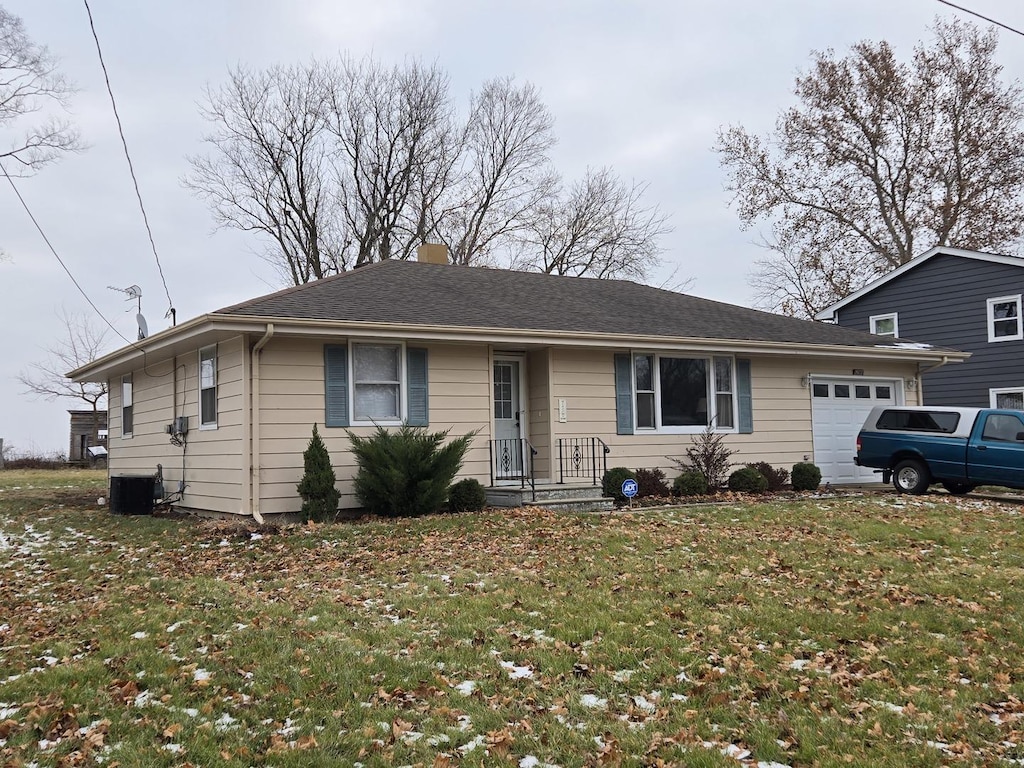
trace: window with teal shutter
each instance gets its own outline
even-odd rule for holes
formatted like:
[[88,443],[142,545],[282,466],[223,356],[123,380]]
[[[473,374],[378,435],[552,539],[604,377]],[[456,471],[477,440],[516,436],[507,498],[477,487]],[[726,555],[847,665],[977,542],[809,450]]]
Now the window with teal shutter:
[[408,404],[407,423],[412,426],[427,426],[429,422],[428,356],[427,348],[411,348],[407,349],[407,400]]
[[349,413],[348,380],[348,348],[344,345],[325,345],[324,350],[325,394],[326,406],[324,423],[326,427],[347,427],[350,423]]
[[745,434],[753,433],[752,395],[751,374],[751,360],[737,358],[736,363],[736,369],[738,404],[738,432]]
[[632,366],[631,354],[614,354],[614,371],[616,406],[616,434],[633,434],[634,430],[633,419]]

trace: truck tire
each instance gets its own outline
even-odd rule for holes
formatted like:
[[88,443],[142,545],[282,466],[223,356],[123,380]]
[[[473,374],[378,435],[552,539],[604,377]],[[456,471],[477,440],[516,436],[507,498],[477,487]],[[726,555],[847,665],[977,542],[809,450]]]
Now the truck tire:
[[909,459],[899,462],[893,469],[893,484],[897,491],[902,493],[921,494],[925,492],[930,484],[930,476],[926,465],[921,461],[914,459]]
[[950,494],[957,495],[963,495],[971,492],[976,487],[974,484],[954,481],[943,481],[942,485]]

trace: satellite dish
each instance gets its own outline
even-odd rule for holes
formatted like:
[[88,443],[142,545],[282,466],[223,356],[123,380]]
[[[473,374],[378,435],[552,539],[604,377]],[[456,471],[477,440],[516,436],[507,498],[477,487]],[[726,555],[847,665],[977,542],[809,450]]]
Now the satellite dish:
[[138,339],[140,340],[144,339],[149,335],[147,322],[143,315],[140,313],[136,316],[138,327]]

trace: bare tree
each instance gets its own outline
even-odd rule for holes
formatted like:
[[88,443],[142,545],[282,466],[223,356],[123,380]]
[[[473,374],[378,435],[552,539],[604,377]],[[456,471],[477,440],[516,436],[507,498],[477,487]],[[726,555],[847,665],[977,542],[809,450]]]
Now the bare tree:
[[389,69],[370,59],[358,61],[346,57],[332,77],[327,108],[329,129],[335,141],[335,168],[344,224],[355,250],[354,266],[390,258],[408,258],[428,235],[424,205],[429,201],[429,191],[446,182],[458,152],[451,135],[453,130],[448,78],[435,64],[428,67],[416,62]]
[[274,243],[265,256],[297,285],[333,273],[345,268],[344,241],[340,224],[341,212],[336,191],[331,184],[329,128],[321,107],[329,95],[328,71],[315,62],[304,66],[274,67],[262,73],[239,67],[230,71],[228,83],[216,90],[207,88],[206,103],[200,113],[217,128],[204,139],[215,149],[214,157],[189,157],[193,172],[183,183],[210,202],[218,225],[263,233]]
[[73,89],[57,69],[56,62],[45,47],[33,43],[26,34],[22,20],[0,7],[0,127],[6,132],[16,133],[17,137],[5,141],[5,146],[0,147],[0,160],[11,159],[16,167],[7,169],[11,175],[26,175],[49,163],[65,151],[74,151],[81,148],[77,131],[65,120],[50,118],[36,125],[24,125],[28,116],[43,111],[49,102],[64,108]]
[[107,397],[107,383],[75,382],[67,377],[67,373],[96,359],[104,349],[107,333],[91,324],[85,316],[61,310],[59,316],[64,328],[63,336],[46,350],[47,356],[45,360],[30,364],[29,369],[18,374],[17,379],[24,387],[24,393],[48,400],[63,399],[79,400],[85,402],[93,410],[92,441],[94,445],[98,442],[99,412]]
[[842,59],[832,51],[816,52],[810,73],[798,77],[794,88],[799,104],[780,113],[773,132],[761,139],[737,125],[720,131],[716,148],[729,179],[727,185],[744,228],[766,219],[772,229],[765,242],[773,253],[760,261],[751,279],[763,306],[807,316],[933,246],[947,244],[965,248],[1003,251],[1015,248],[1024,230],[1024,99],[1018,82],[1003,84],[995,57],[997,35],[966,23],[936,21],[932,46],[918,45],[909,64],[900,63],[888,43],[860,42]]
[[[432,240],[447,244],[455,264],[511,264],[515,248],[538,239],[533,233],[548,216],[548,227],[586,227],[587,242],[579,235],[557,254],[515,264],[571,274],[642,276],[657,261],[657,237],[666,231],[662,214],[641,204],[642,185],[625,186],[608,171],[592,174],[574,194],[591,200],[562,199],[548,153],[555,142],[552,117],[535,87],[506,78],[491,79],[471,99],[467,117],[461,121],[452,103],[448,76],[436,66],[414,62],[388,68],[370,58],[358,60],[344,57],[336,63],[314,63],[302,68],[275,68],[259,73],[236,68],[223,88],[208,91],[202,113],[216,128],[207,138],[213,154],[189,159],[193,170],[184,183],[212,203],[218,224],[268,234],[272,245],[267,255],[295,285],[377,260],[412,257],[418,245]],[[564,205],[574,204],[575,221],[564,220]],[[581,221],[586,216],[606,217],[605,221]]]
[[595,171],[589,170],[583,180],[573,185],[565,196],[553,194],[541,204],[522,238],[524,247],[517,263],[519,268],[537,270],[553,274],[641,279],[659,263],[659,237],[669,231],[666,218],[656,206],[645,206],[642,200],[647,185],[633,183],[628,185],[608,168]]
[[442,240],[448,245],[453,261],[458,264],[493,263],[492,251],[498,246],[508,246],[510,237],[525,228],[532,212],[550,199],[557,188],[557,175],[551,167],[548,152],[555,144],[553,118],[533,84],[517,86],[511,77],[490,80],[473,98],[465,133],[462,173],[452,194],[455,199],[439,217],[438,229]]

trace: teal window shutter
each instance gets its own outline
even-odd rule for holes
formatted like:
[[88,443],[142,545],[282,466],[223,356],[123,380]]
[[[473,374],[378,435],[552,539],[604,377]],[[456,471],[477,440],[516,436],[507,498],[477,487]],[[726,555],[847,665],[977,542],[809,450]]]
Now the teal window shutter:
[[326,427],[349,427],[348,367],[347,363],[348,349],[346,345],[324,345],[324,366],[326,403],[324,423]]
[[615,354],[614,359],[616,414],[616,428],[617,434],[633,434],[633,404],[632,381],[632,369],[631,354]]
[[411,348],[407,349],[407,362],[408,404],[407,423],[411,426],[427,426],[429,422],[428,358],[428,351],[424,348]]
[[753,433],[752,391],[751,384],[751,361],[747,359],[736,359],[736,366],[737,388],[738,394],[738,432],[746,434]]

